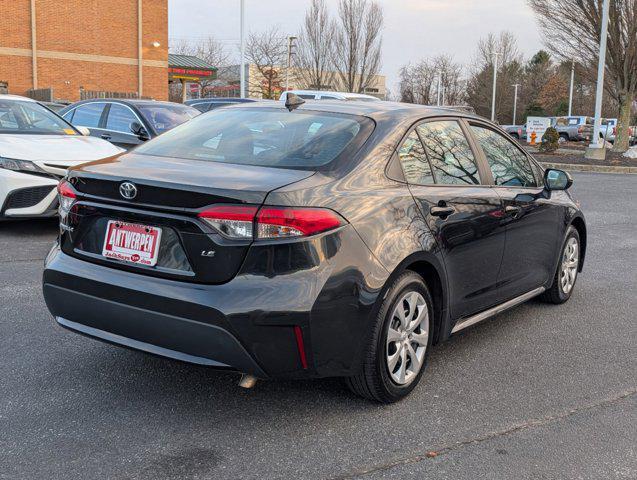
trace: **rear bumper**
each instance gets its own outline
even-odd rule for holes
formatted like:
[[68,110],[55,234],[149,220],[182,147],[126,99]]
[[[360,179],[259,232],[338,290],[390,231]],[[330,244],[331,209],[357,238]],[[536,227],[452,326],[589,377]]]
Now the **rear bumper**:
[[[179,360],[252,374],[261,378],[277,377],[302,378],[350,375],[359,367],[371,312],[382,284],[371,286],[362,271],[369,272],[375,267],[367,265],[363,271],[352,266],[352,261],[365,262],[368,256],[355,241],[353,229],[348,227],[336,233],[317,238],[303,246],[318,251],[316,258],[333,258],[307,268],[286,264],[287,271],[256,274],[257,266],[272,254],[272,246],[254,248],[245,260],[242,272],[230,282],[217,285],[205,285],[154,277],[99,265],[66,255],[56,245],[47,256],[43,278],[43,292],[47,307],[60,325],[73,331],[111,343]],[[299,348],[296,334],[300,331],[303,349]],[[350,246],[329,252],[337,244]],[[348,260],[348,265],[339,266],[340,258]],[[306,356],[306,366],[301,357],[302,349]],[[370,278],[382,276],[380,271]]]

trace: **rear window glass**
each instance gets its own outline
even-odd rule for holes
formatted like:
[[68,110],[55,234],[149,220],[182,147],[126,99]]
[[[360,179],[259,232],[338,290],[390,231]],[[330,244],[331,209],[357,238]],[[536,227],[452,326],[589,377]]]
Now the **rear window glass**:
[[364,124],[372,121],[363,117],[331,113],[300,111],[289,112],[285,110],[262,108],[232,108],[212,111],[158,137],[137,148],[136,153],[216,162],[287,168],[314,168],[328,164],[337,157],[361,134]]
[[163,133],[201,114],[201,111],[189,106],[174,104],[176,105],[162,104],[140,104],[138,107],[144,117],[153,127],[158,134]]

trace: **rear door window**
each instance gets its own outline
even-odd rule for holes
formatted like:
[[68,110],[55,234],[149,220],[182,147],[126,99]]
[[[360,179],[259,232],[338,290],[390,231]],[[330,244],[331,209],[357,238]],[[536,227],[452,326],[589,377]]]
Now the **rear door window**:
[[420,124],[416,129],[424,147],[425,154],[431,166],[436,183],[450,185],[476,185],[481,183],[475,158],[468,141],[458,122],[454,120],[445,120],[443,121],[431,121]]
[[132,122],[139,122],[139,121],[133,112],[128,107],[118,104],[113,103],[110,107],[108,114],[106,125],[106,129],[108,130],[125,133],[132,134],[130,126]]
[[404,175],[406,181],[411,184],[425,185],[435,183],[430,165],[425,154],[424,148],[417,133],[414,129],[406,138],[398,151],[398,155]]
[[100,119],[106,104],[104,103],[91,103],[87,104],[83,104],[76,108],[73,117],[73,125],[82,126],[90,128],[99,128]]
[[490,129],[475,125],[471,125],[471,129],[475,136],[485,155],[493,176],[495,184],[503,186],[536,187],[538,184],[535,178],[531,164],[525,154],[515,145],[504,136]]

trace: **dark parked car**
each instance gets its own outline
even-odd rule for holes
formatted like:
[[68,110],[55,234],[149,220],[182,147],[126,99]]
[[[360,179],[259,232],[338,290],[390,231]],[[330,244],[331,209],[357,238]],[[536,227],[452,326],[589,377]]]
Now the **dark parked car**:
[[146,100],[124,99],[92,99],[74,103],[60,110],[58,114],[75,126],[88,128],[93,136],[99,137],[125,149],[130,149],[175,127],[200,114],[199,110],[185,105],[169,102]]
[[121,156],[73,168],[60,185],[61,236],[46,260],[42,286],[48,308],[61,326],[105,341],[180,360],[241,372],[252,378],[343,376],[354,393],[383,402],[392,402],[408,394],[420,380],[431,346],[460,330],[536,296],[556,304],[568,301],[583,265],[587,237],[583,214],[567,191],[573,181],[564,171],[543,169],[502,130],[482,118],[445,110],[385,102],[308,102],[302,105],[249,104],[207,113]]
[[227,98],[223,97],[216,97],[214,98],[204,98],[188,100],[183,103],[197,109],[203,113],[218,108],[232,105],[240,103],[245,103],[256,102],[256,99],[242,98],[235,98],[231,97]]

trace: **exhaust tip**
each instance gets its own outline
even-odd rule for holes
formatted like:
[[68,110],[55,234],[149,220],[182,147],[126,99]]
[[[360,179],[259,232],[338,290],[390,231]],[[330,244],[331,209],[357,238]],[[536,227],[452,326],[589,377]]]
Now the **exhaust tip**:
[[247,374],[242,374],[242,375],[238,383],[238,386],[242,388],[249,389],[253,388],[256,385],[257,379],[255,376]]

